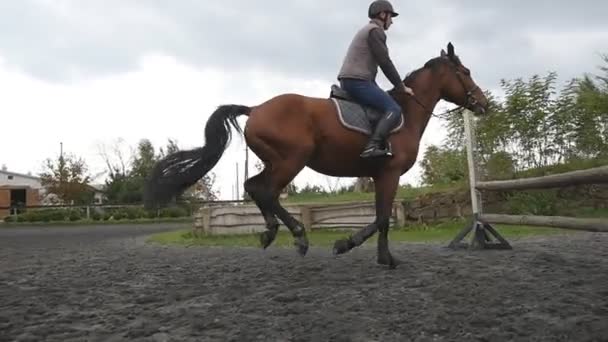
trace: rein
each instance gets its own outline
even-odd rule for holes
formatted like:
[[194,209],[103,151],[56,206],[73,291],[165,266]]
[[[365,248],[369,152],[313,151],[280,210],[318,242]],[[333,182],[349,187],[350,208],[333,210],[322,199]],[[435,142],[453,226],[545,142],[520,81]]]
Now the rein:
[[464,108],[463,106],[459,106],[453,109],[452,109],[440,114],[436,114],[431,110],[429,110],[414,94],[413,98],[422,108],[431,114],[431,115],[440,119],[444,119],[444,115],[445,116],[448,114],[450,114]]

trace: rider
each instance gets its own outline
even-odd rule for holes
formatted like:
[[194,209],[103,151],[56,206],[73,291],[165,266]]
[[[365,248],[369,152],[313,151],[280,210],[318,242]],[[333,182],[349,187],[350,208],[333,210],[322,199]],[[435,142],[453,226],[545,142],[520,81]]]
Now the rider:
[[379,87],[375,81],[379,65],[387,78],[396,88],[414,96],[412,89],[404,85],[399,74],[389,56],[385,31],[392,25],[392,18],[398,16],[390,2],[386,0],[376,0],[371,3],[368,11],[369,23],[359,30],[354,37],[349,47],[341,69],[338,76],[341,86],[345,90],[357,101],[365,105],[371,106],[381,110],[384,114],[377,124],[369,141],[360,156],[366,158],[392,155],[390,149],[382,147],[390,131],[398,123],[401,112],[401,108],[394,99]]

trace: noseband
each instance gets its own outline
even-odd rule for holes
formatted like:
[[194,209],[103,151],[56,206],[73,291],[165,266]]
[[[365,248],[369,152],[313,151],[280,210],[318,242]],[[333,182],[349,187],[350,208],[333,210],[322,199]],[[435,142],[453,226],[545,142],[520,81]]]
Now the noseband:
[[460,107],[465,107],[478,105],[478,101],[473,94],[473,92],[480,88],[476,85],[471,89],[467,91],[467,90],[466,86],[462,77],[462,73],[458,70],[455,70],[457,77],[466,93],[466,100],[465,105]]

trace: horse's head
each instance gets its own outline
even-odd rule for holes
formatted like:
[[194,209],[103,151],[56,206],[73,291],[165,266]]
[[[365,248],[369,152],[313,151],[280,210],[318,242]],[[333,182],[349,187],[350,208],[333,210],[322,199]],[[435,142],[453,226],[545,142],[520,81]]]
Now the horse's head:
[[443,75],[442,79],[442,83],[441,97],[445,100],[463,107],[472,111],[477,115],[482,115],[486,113],[488,105],[488,100],[478,85],[472,79],[470,70],[463,65],[459,57],[455,54],[453,45],[450,42],[447,47],[448,49],[447,53],[442,48],[441,53],[441,58],[446,60],[447,70]]

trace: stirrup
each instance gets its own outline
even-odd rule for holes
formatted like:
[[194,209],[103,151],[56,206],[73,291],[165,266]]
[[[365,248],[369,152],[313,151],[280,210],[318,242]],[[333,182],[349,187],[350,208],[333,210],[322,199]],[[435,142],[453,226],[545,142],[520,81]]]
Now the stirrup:
[[386,148],[383,148],[379,146],[374,146],[366,148],[360,155],[361,158],[365,158],[386,157],[391,157],[393,156],[391,146],[389,142],[385,142]]

